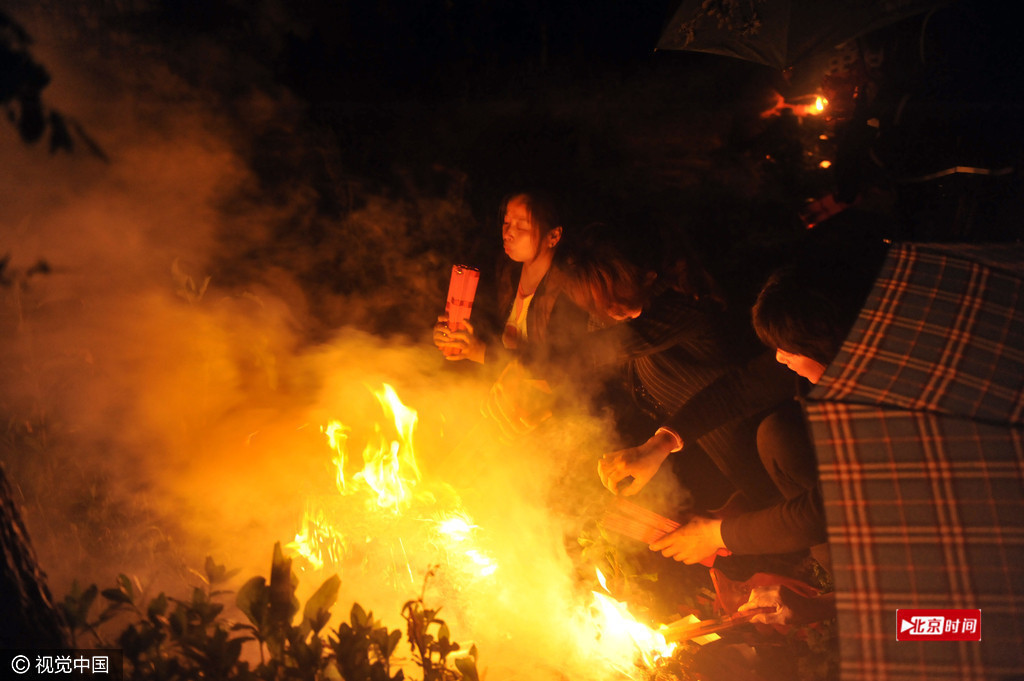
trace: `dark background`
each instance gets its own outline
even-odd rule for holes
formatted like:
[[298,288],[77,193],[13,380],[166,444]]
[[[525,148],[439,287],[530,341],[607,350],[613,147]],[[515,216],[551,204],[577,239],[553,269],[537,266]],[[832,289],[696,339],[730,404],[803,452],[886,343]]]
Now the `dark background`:
[[[885,62],[864,85],[861,109],[845,120],[758,115],[775,104],[775,94],[802,95],[783,72],[722,56],[653,49],[678,2],[587,2],[408,0],[315,1],[167,0],[151,2],[29,3],[11,0],[12,17],[21,11],[52,14],[67,53],[119,59],[137,86],[147,86],[148,66],[156,63],[184,81],[230,124],[224,132],[256,176],[258,183],[223,199],[225,216],[278,207],[269,239],[250,238],[227,226],[219,266],[224,284],[244,281],[268,266],[296,269],[305,286],[355,294],[390,280],[389,264],[372,254],[389,247],[428,264],[428,275],[441,277],[452,260],[487,266],[497,254],[496,207],[504,194],[523,188],[545,188],[562,199],[569,236],[593,221],[609,223],[652,264],[667,253],[693,254],[724,282],[739,281],[737,295],[748,296],[771,267],[787,260],[807,238],[806,210],[811,201],[833,194],[869,212],[844,216],[842,232],[894,240],[1001,241],[1017,239],[1021,196],[1017,172],[995,178],[961,175],[921,181],[931,173],[959,165],[1014,169],[1020,154],[1020,67],[1008,10],[960,2],[864,36],[865,44],[884,48]],[[400,247],[383,236],[346,231],[345,218],[378,198],[403,206],[413,226]],[[253,117],[253,91],[278,104],[276,116]],[[368,324],[385,333],[410,311],[399,308]],[[343,322],[332,309],[315,310],[328,328]],[[439,220],[423,206],[445,202],[449,215]],[[290,259],[299,251],[313,255],[298,268]],[[101,151],[104,130],[84,130],[93,137]],[[409,328],[429,320],[419,314]],[[294,196],[306,197],[297,211]]]

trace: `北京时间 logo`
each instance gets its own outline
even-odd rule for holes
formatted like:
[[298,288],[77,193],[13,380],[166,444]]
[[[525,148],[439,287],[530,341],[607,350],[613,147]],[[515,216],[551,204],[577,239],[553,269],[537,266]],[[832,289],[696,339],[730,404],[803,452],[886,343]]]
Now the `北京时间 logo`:
[[897,609],[897,641],[981,641],[981,611],[977,609]]

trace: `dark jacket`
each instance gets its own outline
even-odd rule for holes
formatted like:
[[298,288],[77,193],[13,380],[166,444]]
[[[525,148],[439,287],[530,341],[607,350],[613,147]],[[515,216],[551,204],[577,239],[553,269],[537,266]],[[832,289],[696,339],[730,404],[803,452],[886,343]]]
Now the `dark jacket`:
[[766,508],[724,519],[721,527],[722,537],[727,548],[737,554],[765,554],[784,553],[806,549],[825,542],[827,538],[825,515],[817,468],[817,459],[802,407],[797,400],[791,400],[781,406],[761,422],[757,432],[757,445],[760,458],[784,498]]
[[522,264],[504,258],[498,269],[497,284],[497,306],[498,316],[494,321],[487,347],[486,364],[494,364],[498,370],[512,359],[518,359],[529,369],[540,376],[560,381],[574,371],[579,364],[576,360],[579,346],[585,339],[588,327],[588,314],[572,302],[565,293],[564,276],[557,263],[553,264],[539,285],[527,310],[527,339],[524,347],[511,352],[502,346],[501,333],[510,314],[515,300]]

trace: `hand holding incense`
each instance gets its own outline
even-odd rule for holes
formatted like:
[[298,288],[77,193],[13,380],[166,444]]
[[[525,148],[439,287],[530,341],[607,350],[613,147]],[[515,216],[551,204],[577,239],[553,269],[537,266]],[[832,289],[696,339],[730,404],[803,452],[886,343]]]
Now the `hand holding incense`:
[[[461,265],[453,265],[446,303],[447,326],[450,332],[462,331],[466,329],[464,322],[470,318],[480,275],[479,269]],[[462,349],[445,346],[442,350],[447,357],[461,354]]]
[[694,622],[683,620],[668,625],[664,625],[660,628],[660,632],[665,638],[667,642],[677,642],[692,639],[714,633],[718,633],[749,622],[754,616],[776,612],[774,607],[765,606],[751,609],[723,617]]
[[[605,528],[652,546],[680,528],[681,524],[646,509],[621,497],[617,497],[608,507],[601,522]],[[720,548],[709,556],[692,561],[710,566],[717,555],[729,555],[731,552],[724,548]],[[699,521],[716,522],[710,519],[695,516],[687,522]]]

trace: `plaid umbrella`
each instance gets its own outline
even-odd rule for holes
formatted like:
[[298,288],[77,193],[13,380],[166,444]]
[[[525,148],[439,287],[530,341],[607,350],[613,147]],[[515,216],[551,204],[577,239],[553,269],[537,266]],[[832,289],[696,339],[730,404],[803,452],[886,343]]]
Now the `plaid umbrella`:
[[[808,398],[807,410],[818,456],[835,571],[842,680],[992,681],[1024,673],[1024,289],[1024,246],[909,245],[894,246],[842,350]],[[981,610],[981,641],[898,641],[897,609],[955,609]]]

